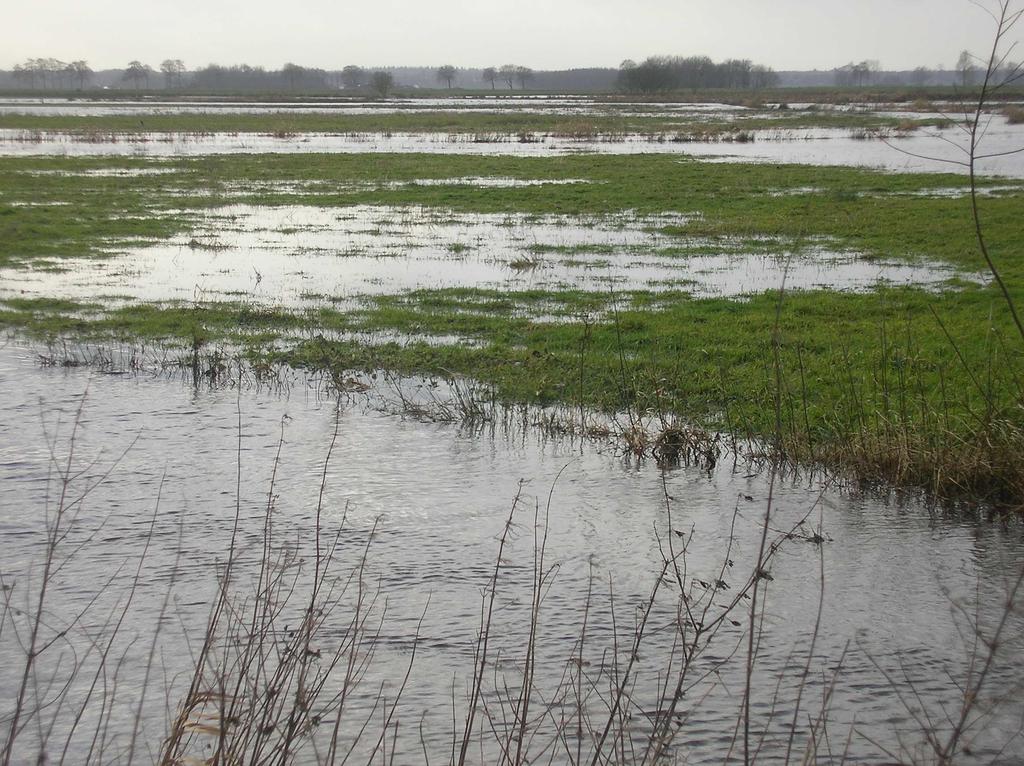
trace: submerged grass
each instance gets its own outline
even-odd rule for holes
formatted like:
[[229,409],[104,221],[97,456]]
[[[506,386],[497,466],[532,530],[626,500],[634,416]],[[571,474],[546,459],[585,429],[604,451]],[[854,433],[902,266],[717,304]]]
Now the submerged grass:
[[[774,447],[793,461],[821,463],[863,479],[919,486],[937,492],[1024,503],[1024,474],[1015,461],[1022,448],[1021,355],[999,294],[991,287],[961,281],[940,292],[890,286],[863,295],[824,290],[753,295],[743,300],[695,298],[684,292],[614,294],[573,290],[507,292],[459,288],[380,296],[346,309],[327,296],[313,309],[292,311],[239,299],[233,303],[104,306],[22,296],[0,301],[0,323],[32,336],[161,340],[186,347],[229,339],[251,357],[328,370],[387,368],[404,372],[470,376],[493,386],[504,400],[543,404],[555,402],[610,411],[671,411],[696,424],[745,437],[774,437]],[[952,175],[895,175],[853,168],[704,164],[662,155],[537,158],[395,155],[263,155],[171,160],[33,158],[0,160],[0,265],[51,269],[69,257],[106,254],[138,239],[183,234],[203,209],[232,202],[340,207],[350,205],[423,206],[469,213],[602,215],[682,212],[686,219],[663,230],[704,251],[752,240],[768,255],[794,252],[793,242],[824,239],[869,259],[932,259],[975,273],[985,268],[974,243],[969,199],[914,192],[966,188],[966,179]],[[1024,261],[1019,230],[1022,192],[1012,190],[984,201],[985,227],[1012,297],[1024,298]],[[406,184],[413,180],[463,178],[581,179],[590,183],[509,187]],[[330,193],[274,193],[273,183],[315,181]],[[162,175],[108,177],[89,170],[156,168]],[[451,345],[415,341],[441,335],[469,339],[473,344]],[[374,333],[409,336],[406,344],[367,341]],[[777,428],[774,397],[781,383],[783,427]],[[359,341],[337,337],[348,330],[365,334]]]
[[423,304],[384,298],[360,320],[369,327],[394,329],[411,334],[454,334],[481,340],[482,346],[380,345],[314,339],[279,357],[291,363],[316,368],[393,368],[407,372],[460,373],[493,384],[503,398],[541,404],[572,402],[610,412],[674,412],[704,426],[752,437],[776,434],[775,387],[782,384],[782,421],[773,446],[793,461],[838,467],[859,478],[925,487],[941,495],[956,494],[1019,502],[1023,476],[1015,457],[1024,445],[1020,407],[1021,355],[1006,338],[1013,338],[1009,322],[995,320],[979,331],[977,315],[991,316],[996,307],[991,296],[976,295],[932,315],[936,297],[921,290],[885,290],[873,295],[805,292],[786,295],[780,308],[777,295],[756,296],[745,302],[718,299],[693,300],[681,295],[650,311],[641,295],[620,306],[614,316],[595,321],[581,314],[576,322],[540,323],[512,316],[465,314],[438,307],[433,295],[422,295]]

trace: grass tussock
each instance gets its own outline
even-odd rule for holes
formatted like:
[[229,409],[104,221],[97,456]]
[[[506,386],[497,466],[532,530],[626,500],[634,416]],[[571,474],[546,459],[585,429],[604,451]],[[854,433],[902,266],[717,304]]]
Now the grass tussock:
[[1009,106],[1002,109],[1002,114],[1010,125],[1024,124],[1024,108],[1017,106]]
[[721,452],[721,435],[708,432],[703,429],[691,427],[672,422],[658,432],[651,448],[651,454],[660,466],[668,468],[682,464],[699,466],[707,470],[713,469]]
[[998,508],[1020,509],[1024,486],[1024,468],[1015,456],[1024,451],[1024,432],[1019,422],[997,421],[964,433],[936,430],[926,434],[907,430],[849,433],[843,443],[810,443],[793,439],[784,442],[784,453],[795,463],[827,466],[851,480],[873,487],[920,488],[929,496],[941,500],[964,500],[994,504]]

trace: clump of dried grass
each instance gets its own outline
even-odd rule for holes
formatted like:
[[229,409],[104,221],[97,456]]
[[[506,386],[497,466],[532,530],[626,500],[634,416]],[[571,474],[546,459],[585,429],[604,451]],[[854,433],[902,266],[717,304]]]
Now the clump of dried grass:
[[1024,108],[1017,106],[1007,106],[1002,110],[1002,114],[1010,125],[1024,124]]

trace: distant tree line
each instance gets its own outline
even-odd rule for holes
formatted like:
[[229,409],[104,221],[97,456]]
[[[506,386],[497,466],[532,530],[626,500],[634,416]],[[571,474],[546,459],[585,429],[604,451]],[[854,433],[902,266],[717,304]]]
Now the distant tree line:
[[534,72],[531,68],[521,65],[507,64],[499,67],[489,67],[482,69],[481,78],[484,82],[489,84],[492,90],[496,89],[496,84],[500,82],[512,90],[517,83],[521,89],[525,89],[527,84],[533,80]]
[[[382,95],[392,92],[397,84],[396,72],[400,72],[406,87],[426,87],[435,82],[451,90],[460,82],[472,88],[482,84],[491,88],[524,89],[533,82],[536,73],[530,67],[511,64],[481,69],[465,69],[446,64],[433,69],[414,67],[390,67],[385,70],[366,69],[354,64],[337,71],[306,67],[290,62],[277,71],[247,64],[223,65],[215,63],[190,71],[181,59],[166,59],[155,69],[144,61],[133,60],[122,69],[104,70],[99,77],[85,61],[66,62],[53,58],[34,58],[18,64],[8,72],[0,71],[0,86],[37,90],[83,90],[89,87],[145,89],[212,91],[325,91],[339,89],[354,91],[361,90]],[[614,77],[614,69],[586,70],[597,73],[596,84],[589,89],[603,89]],[[566,73],[549,72],[559,85]]]
[[66,62],[53,58],[33,58],[15,66],[12,73],[14,81],[30,89],[83,89],[90,84],[94,72],[85,61]]
[[[325,90],[330,89],[326,70],[304,67],[290,62],[283,65],[280,70],[267,70],[262,67],[255,67],[245,64],[226,66],[211,64],[193,72],[187,83],[187,87],[196,90],[231,90],[272,91],[283,90],[298,91]],[[184,71],[176,71],[171,75],[178,84],[185,84]]]
[[624,61],[619,68],[618,83],[620,89],[630,92],[652,93],[688,89],[760,89],[777,86],[779,79],[772,69],[745,59],[730,59],[717,64],[708,56],[653,56],[638,64],[631,60]]
[[356,65],[347,65],[340,71],[339,78],[341,87],[346,90],[356,90],[369,88],[379,96],[386,97],[394,88],[396,83],[393,73],[384,70],[370,71]]
[[[497,90],[498,82],[512,90],[517,84],[520,89],[525,89],[528,84],[533,81],[535,74],[532,68],[520,65],[507,64],[500,67],[487,67],[480,71],[480,80],[489,85],[492,90]],[[451,89],[461,73],[454,65],[444,65],[437,68],[435,74],[438,82]]]
[[[618,90],[650,94],[675,90],[710,88],[755,90],[772,87],[972,86],[978,83],[981,68],[976,57],[964,50],[952,66],[896,71],[883,71],[877,61],[865,60],[826,70],[777,72],[744,59],[732,59],[717,63],[705,56],[677,57],[651,57],[639,63],[627,60],[619,67],[537,71],[522,65],[509,64],[480,69],[456,67],[448,64],[435,67],[388,67],[379,71],[350,64],[333,72],[286,62],[278,71],[245,64],[225,66],[214,63],[190,72],[181,59],[166,59],[156,68],[135,59],[122,68],[94,71],[85,60],[66,62],[55,58],[30,58],[5,71],[0,70],[0,87],[38,91],[83,91],[90,88],[149,89],[158,88],[173,91],[323,92],[341,90],[388,96],[400,82],[403,88],[482,88],[495,91],[532,88],[539,91],[591,93]],[[1016,64],[1007,61],[1002,68],[1011,72]]]
[[[920,87],[932,85],[953,85],[968,87],[977,84],[978,77],[983,69],[978,58],[965,49],[960,54],[952,70],[947,70],[941,67],[934,69],[921,66],[907,72],[884,72],[878,61],[867,60],[856,63],[852,62],[832,70],[834,84],[841,87],[861,87],[878,84],[885,85],[899,84]],[[1014,61],[1004,61],[993,74],[996,80],[1004,79],[1018,68]]]
[[[182,59],[165,59],[159,69],[165,89],[228,90],[252,90],[256,91],[279,90],[327,90],[331,88],[330,76],[325,70],[304,67],[288,62],[279,70],[269,70],[244,64],[229,66],[212,64],[189,73]],[[84,90],[94,79],[94,72],[85,61],[64,62],[54,58],[33,58],[16,65],[11,73],[17,85],[31,89]],[[150,65],[134,59],[121,71],[120,82],[134,89],[150,89],[157,72]]]
[[843,87],[862,87],[873,83],[877,74],[880,70],[879,62],[874,60],[866,60],[858,63],[849,63],[833,70],[835,85]]

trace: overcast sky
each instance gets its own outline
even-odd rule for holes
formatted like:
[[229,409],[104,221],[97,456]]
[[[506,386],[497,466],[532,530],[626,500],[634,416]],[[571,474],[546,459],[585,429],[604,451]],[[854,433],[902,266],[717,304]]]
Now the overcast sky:
[[164,58],[181,58],[190,70],[210,63],[259,65],[277,69],[286,61],[333,70],[352,63],[365,66],[450,64],[473,67],[514,63],[541,69],[618,65],[625,58],[641,59],[654,54],[706,54],[718,59],[740,56],[781,69],[829,69],[852,60],[877,59],[886,70],[921,66],[953,68],[960,50],[981,51],[991,40],[992,21],[968,0],[499,0],[129,0],[31,0],[7,3],[0,27],[0,67],[8,68],[32,56],[88,61],[93,69],[122,68],[135,58],[156,68]]

